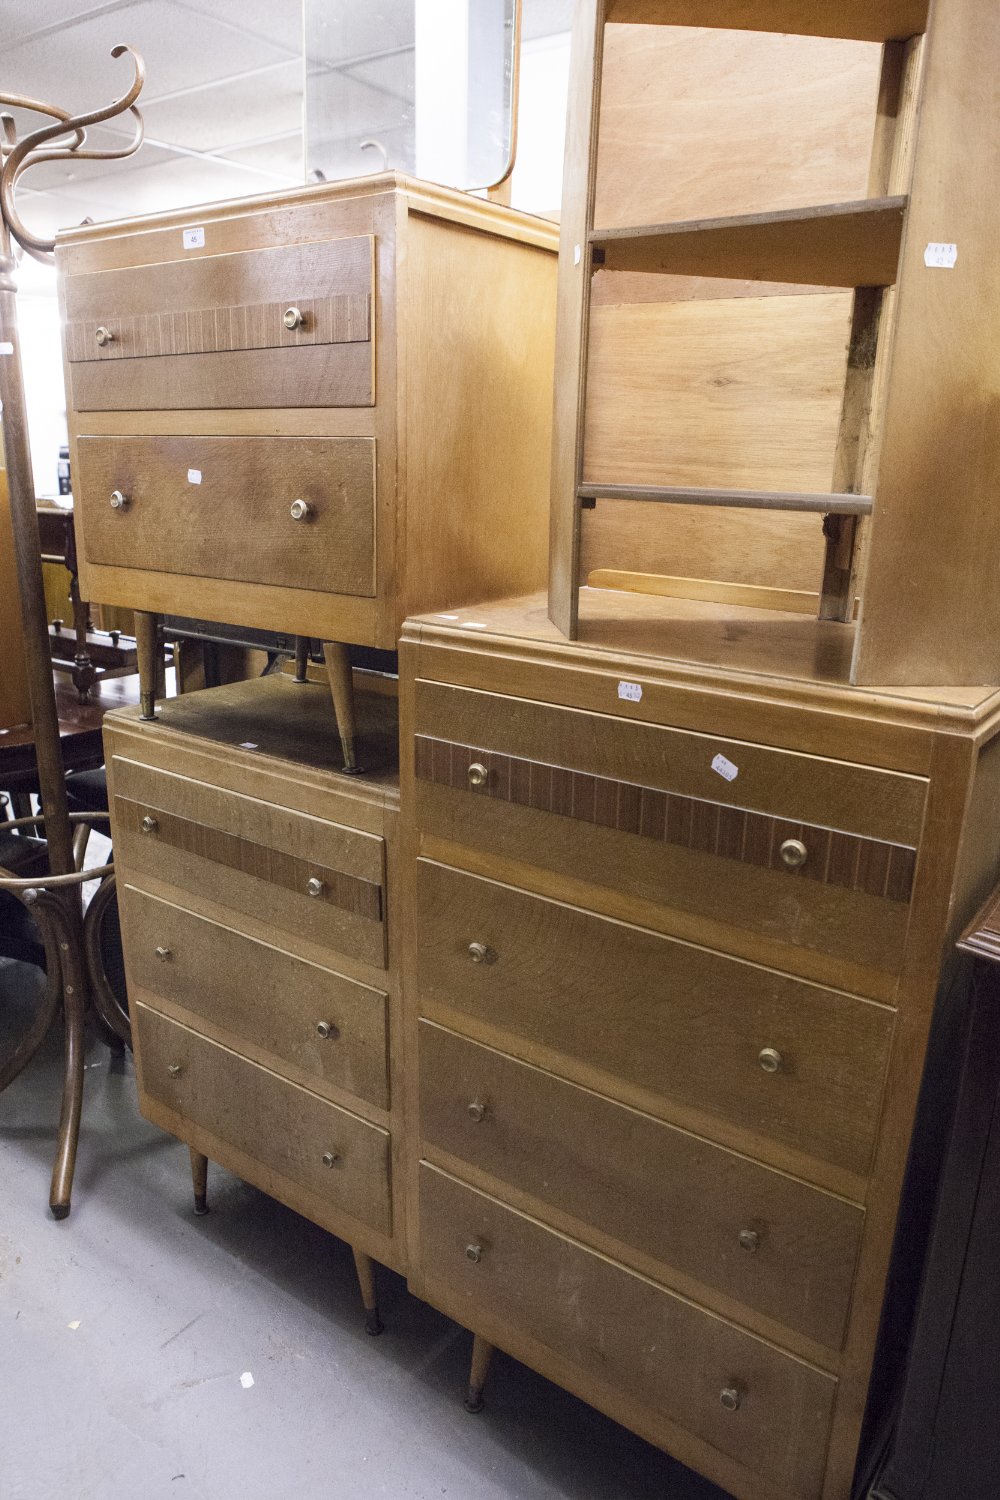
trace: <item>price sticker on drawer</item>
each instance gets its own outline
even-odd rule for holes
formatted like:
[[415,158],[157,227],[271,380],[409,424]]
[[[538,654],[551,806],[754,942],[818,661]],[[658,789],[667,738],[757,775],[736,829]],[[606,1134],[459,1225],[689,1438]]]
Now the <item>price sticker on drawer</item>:
[[926,247],[924,254],[925,265],[929,268],[953,269],[957,263],[958,253],[958,248],[955,243],[931,242]]
[[711,769],[727,781],[732,782],[739,774],[739,767],[719,752],[713,759],[711,763]]
[[643,693],[641,684],[627,681],[619,681],[617,691],[618,699],[627,701],[636,702],[641,701]]
[[186,228],[182,230],[182,243],[185,250],[199,249],[205,247],[205,230],[203,226]]

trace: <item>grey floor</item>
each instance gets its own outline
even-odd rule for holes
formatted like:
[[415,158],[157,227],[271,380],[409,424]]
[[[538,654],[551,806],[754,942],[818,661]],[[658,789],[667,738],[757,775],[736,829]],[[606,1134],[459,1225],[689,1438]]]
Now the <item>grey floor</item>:
[[[409,1294],[400,1278],[383,1272],[380,1289],[386,1332],[375,1340],[364,1334],[347,1246],[220,1169],[211,1169],[209,1217],[191,1215],[186,1149],[138,1117],[131,1060],[115,1061],[96,1038],[89,1045],[84,1117],[71,1217],[58,1224],[48,1215],[47,1198],[60,1084],[61,1042],[54,1034],[40,1057],[0,1099],[0,1496],[8,1500],[285,1500],[454,1497],[458,1500],[727,1500],[722,1492],[510,1358],[496,1357],[484,1413],[468,1416],[461,1404],[470,1336]],[[0,962],[0,1056],[26,1021],[36,971]]]

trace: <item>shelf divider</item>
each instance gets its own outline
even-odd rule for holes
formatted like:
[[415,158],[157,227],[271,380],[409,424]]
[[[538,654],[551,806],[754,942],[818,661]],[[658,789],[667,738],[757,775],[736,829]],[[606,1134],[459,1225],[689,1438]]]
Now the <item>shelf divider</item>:
[[605,19],[611,22],[653,24],[786,33],[881,42],[907,39],[926,30],[929,0],[715,0],[709,5],[703,0],[606,0]]
[[865,516],[871,513],[873,502],[872,496],[839,493],[791,492],[696,488],[664,486],[635,486],[615,484],[584,483],[577,488],[578,500],[588,505],[597,501],[632,501],[666,504],[677,504],[787,511],[825,515]]
[[612,271],[671,274],[834,287],[887,286],[895,283],[907,197],[898,196],[732,217],[593,231],[589,237],[594,268]]

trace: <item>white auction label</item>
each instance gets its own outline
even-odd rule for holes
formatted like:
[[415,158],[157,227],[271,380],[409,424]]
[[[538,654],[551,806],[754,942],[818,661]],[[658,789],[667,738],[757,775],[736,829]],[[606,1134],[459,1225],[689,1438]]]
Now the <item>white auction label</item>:
[[640,684],[626,681],[619,681],[617,691],[619,699],[635,702],[641,701],[642,697],[642,688]]
[[199,486],[202,482],[202,471],[192,468],[187,471],[187,479],[190,484]]
[[0,343],[0,355],[13,355],[14,351],[14,346],[12,342],[4,341]]
[[930,268],[940,268],[953,269],[957,261],[958,249],[955,243],[929,242],[925,250],[924,255],[925,265]]
[[205,231],[203,226],[185,228],[182,232],[182,241],[184,250],[190,250],[205,247]]
[[734,780],[738,774],[738,767],[719,752],[711,762],[711,769],[728,781]]

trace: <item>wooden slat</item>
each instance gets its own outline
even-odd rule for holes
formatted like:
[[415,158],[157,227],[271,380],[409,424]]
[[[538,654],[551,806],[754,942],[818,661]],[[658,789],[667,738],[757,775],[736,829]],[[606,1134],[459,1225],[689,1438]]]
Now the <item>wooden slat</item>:
[[819,494],[677,487],[610,485],[590,483],[579,486],[578,497],[581,501],[616,500],[789,511],[839,515],[868,515],[872,509],[872,496],[839,493]]
[[607,0],[605,19],[617,23],[638,23],[791,33],[802,35],[849,38],[877,42],[905,38],[923,31],[927,22],[928,0],[810,0],[692,0]]
[[615,229],[595,229],[590,236],[594,265],[610,271],[718,277],[814,286],[885,286],[895,282],[906,201],[905,195],[765,213]]

